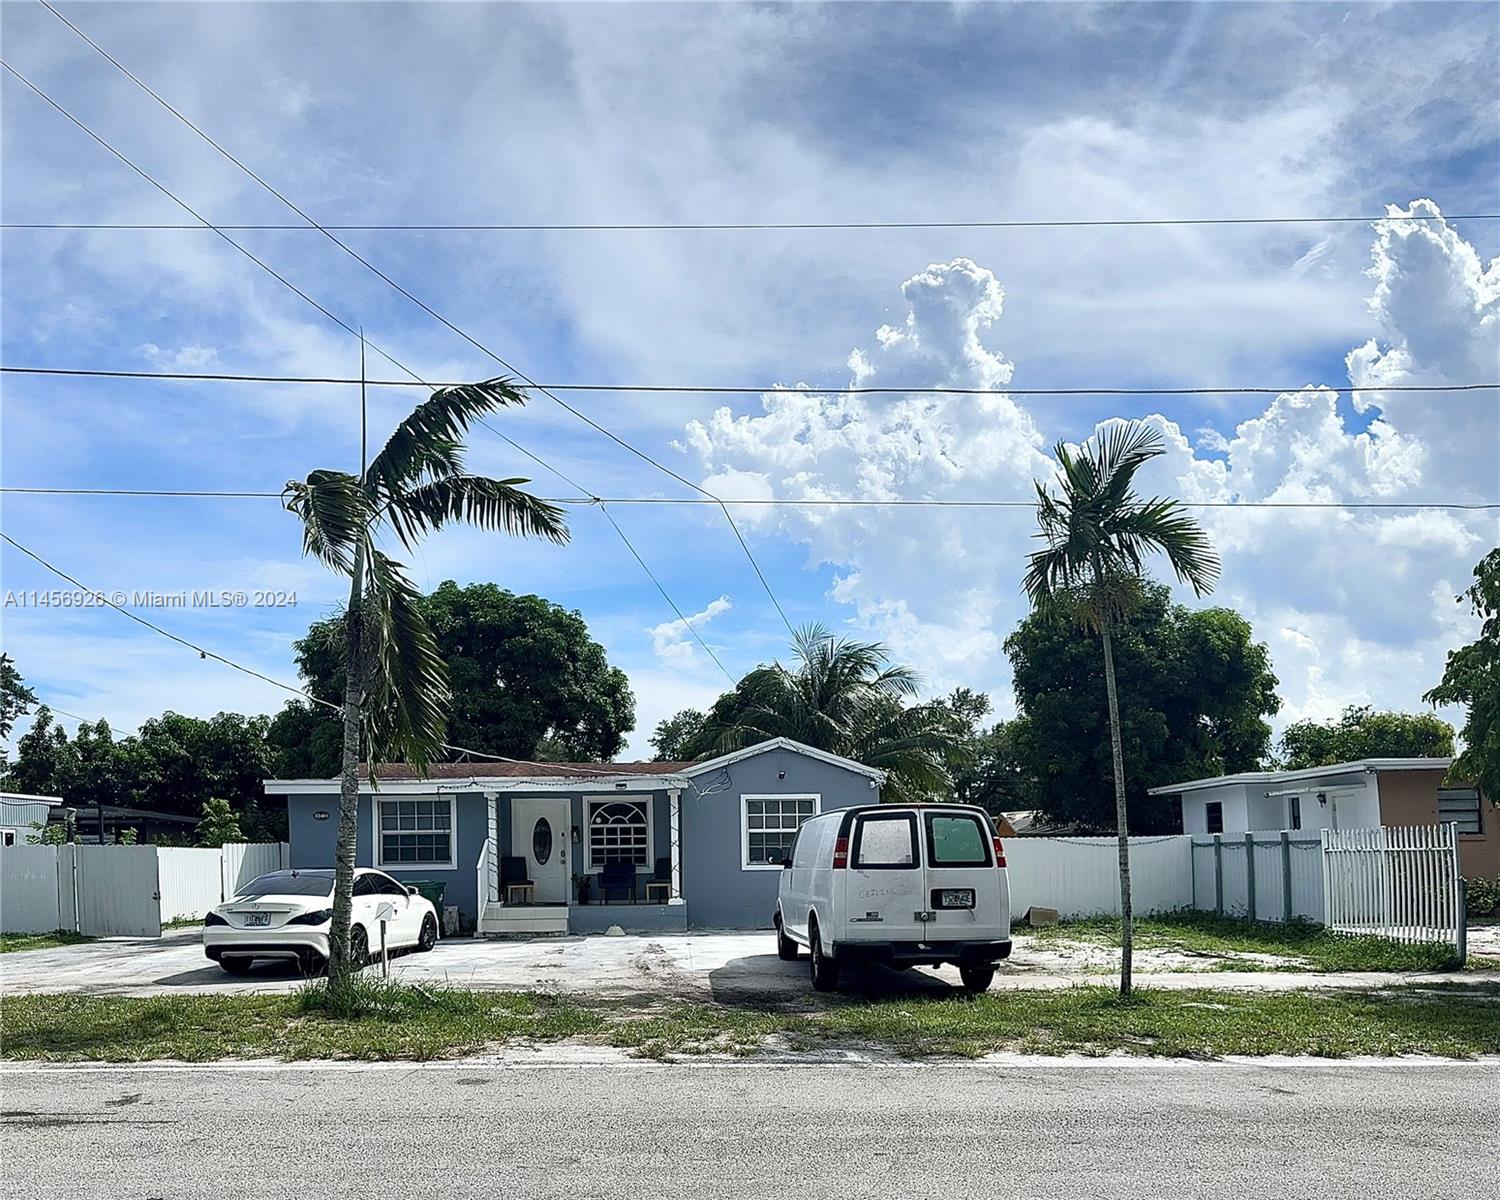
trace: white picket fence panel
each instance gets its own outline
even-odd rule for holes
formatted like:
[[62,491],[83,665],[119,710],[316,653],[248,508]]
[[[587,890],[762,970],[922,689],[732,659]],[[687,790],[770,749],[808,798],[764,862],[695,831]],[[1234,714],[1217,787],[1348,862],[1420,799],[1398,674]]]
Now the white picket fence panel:
[[50,933],[63,928],[71,928],[71,895],[68,904],[69,920],[64,923],[59,894],[58,848],[46,845],[17,844],[0,848],[0,928],[9,933]]
[[[1005,840],[1012,914],[1017,920],[1032,906],[1056,909],[1062,918],[1120,914],[1120,895],[1117,839],[1113,837],[1050,838],[1042,837],[1018,837]],[[1131,892],[1133,910],[1140,914],[1169,911],[1192,906],[1191,837],[1179,836],[1130,838]]]
[[1326,924],[1335,931],[1379,936],[1405,942],[1444,942],[1461,946],[1463,917],[1456,825],[1446,825],[1322,831]]
[[93,936],[159,936],[164,923],[183,918],[198,918],[260,874],[287,867],[290,849],[286,843],[232,843],[218,849],[75,843],[58,847],[25,845],[0,847],[0,932],[31,933],[71,930]]

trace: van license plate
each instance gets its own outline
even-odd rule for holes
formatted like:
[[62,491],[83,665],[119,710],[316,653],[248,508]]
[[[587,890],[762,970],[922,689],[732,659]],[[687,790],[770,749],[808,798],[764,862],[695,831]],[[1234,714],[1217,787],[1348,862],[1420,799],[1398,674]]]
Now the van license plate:
[[251,913],[246,915],[244,924],[248,927],[258,927],[269,926],[270,922],[270,913]]
[[975,892],[971,889],[941,889],[938,896],[938,907],[945,908],[965,908],[972,909],[975,904]]

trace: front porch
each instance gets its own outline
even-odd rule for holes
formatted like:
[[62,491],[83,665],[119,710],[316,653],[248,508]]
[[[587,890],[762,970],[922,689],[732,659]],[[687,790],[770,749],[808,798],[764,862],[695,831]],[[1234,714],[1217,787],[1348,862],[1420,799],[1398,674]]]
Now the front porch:
[[483,935],[597,933],[616,925],[629,933],[682,932],[687,929],[687,908],[682,895],[680,778],[649,776],[624,780],[573,780],[530,784],[507,793],[487,793],[487,833],[476,868],[477,932]]

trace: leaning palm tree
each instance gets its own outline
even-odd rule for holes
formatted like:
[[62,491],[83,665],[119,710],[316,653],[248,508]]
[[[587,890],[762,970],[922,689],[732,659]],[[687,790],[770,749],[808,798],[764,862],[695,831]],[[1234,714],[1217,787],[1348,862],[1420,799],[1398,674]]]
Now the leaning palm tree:
[[303,521],[303,550],[351,580],[345,619],[342,775],[329,965],[330,985],[340,988],[358,967],[350,936],[361,747],[367,753],[372,782],[377,761],[401,759],[422,772],[443,750],[449,695],[447,672],[432,632],[418,607],[419,594],[401,565],[378,547],[379,536],[392,534],[409,551],[427,534],[455,522],[563,543],[569,535],[560,509],[518,488],[526,479],[498,480],[465,472],[462,438],[470,423],[498,407],[523,404],[525,396],[506,379],[438,389],[398,425],[382,449],[357,475],[337,470],[314,470],[302,481],[288,481],[283,494],[284,506]]
[[914,800],[952,792],[948,766],[961,752],[960,739],[950,711],[940,704],[908,704],[920,688],[920,677],[909,667],[889,664],[885,646],[836,637],[819,624],[797,630],[794,641],[795,667],[789,668],[778,663],[752,671],[711,712],[700,745],[705,753],[722,753],[781,735],[888,772],[887,800]]
[[1177,576],[1200,596],[1212,590],[1220,564],[1204,530],[1171,498],[1140,499],[1132,489],[1135,474],[1142,465],[1166,451],[1157,428],[1139,421],[1115,422],[1077,452],[1060,442],[1054,450],[1061,469],[1061,495],[1055,496],[1044,484],[1036,483],[1040,538],[1046,547],[1030,555],[1023,586],[1034,605],[1053,600],[1073,606],[1082,623],[1101,637],[1113,763],[1122,919],[1121,997],[1131,995],[1133,932],[1126,797],[1121,732],[1111,630],[1128,609],[1140,581],[1145,557],[1154,552],[1164,553]]

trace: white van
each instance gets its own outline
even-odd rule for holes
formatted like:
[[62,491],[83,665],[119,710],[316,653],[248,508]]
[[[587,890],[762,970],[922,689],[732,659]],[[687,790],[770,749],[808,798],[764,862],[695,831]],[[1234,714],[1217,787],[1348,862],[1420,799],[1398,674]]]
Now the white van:
[[780,958],[795,959],[803,945],[811,950],[813,987],[824,991],[836,988],[841,967],[847,963],[878,962],[896,966],[956,964],[966,990],[979,993],[990,986],[998,962],[1010,956],[1011,940],[1008,885],[1003,847],[986,811],[973,806],[875,804],[814,816],[802,824],[781,874],[775,923]]

